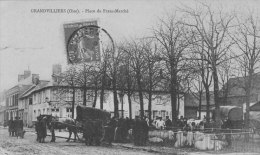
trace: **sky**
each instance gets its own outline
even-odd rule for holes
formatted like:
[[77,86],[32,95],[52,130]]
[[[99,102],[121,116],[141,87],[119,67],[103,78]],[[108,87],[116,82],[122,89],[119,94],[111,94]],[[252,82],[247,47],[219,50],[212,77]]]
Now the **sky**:
[[[199,1],[191,0],[184,0],[180,1],[174,0],[120,0],[115,0],[109,1],[105,0],[73,1],[14,1],[0,1],[0,92],[5,89],[8,89],[16,85],[18,81],[18,74],[22,74],[24,70],[31,70],[32,73],[39,74],[41,80],[49,80],[51,77],[52,65],[58,63],[66,66],[66,58],[63,23],[92,20],[98,20],[100,26],[108,31],[115,41],[120,41],[129,38],[136,38],[147,35],[151,32],[151,28],[158,23],[158,19],[168,13],[176,11],[178,7],[185,5],[193,8]],[[249,9],[256,10],[260,10],[260,2],[256,0],[252,0],[248,1],[244,0],[208,0],[207,2],[216,7],[221,6],[226,10],[231,10],[235,9],[243,13]],[[32,9],[67,9],[79,10],[81,13],[31,13]],[[91,10],[116,9],[126,9],[129,13],[88,13],[84,11],[87,9]]]

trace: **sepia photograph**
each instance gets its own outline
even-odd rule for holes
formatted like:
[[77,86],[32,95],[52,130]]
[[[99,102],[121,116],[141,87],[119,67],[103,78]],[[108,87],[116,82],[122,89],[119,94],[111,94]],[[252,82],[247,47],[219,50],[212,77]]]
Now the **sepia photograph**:
[[101,155],[151,155],[155,154],[178,155],[260,155],[260,1],[256,0],[112,0],[45,0],[0,0],[0,155]]

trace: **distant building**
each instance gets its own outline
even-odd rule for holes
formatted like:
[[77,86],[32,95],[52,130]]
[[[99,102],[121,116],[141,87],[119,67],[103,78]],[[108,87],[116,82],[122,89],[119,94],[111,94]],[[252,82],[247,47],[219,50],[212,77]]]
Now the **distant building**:
[[20,113],[19,114],[18,104],[20,95],[30,88],[33,84],[33,76],[32,76],[30,71],[26,70],[28,71],[24,71],[24,74],[20,75],[18,75],[18,84],[11,88],[7,90],[5,94],[6,102],[6,120],[15,119],[15,117],[19,117]]
[[0,125],[4,125],[5,121],[5,113],[6,107],[4,106],[0,106]]
[[[43,114],[47,114],[52,115],[58,117],[72,117],[72,88],[65,84],[61,85],[59,83],[61,79],[62,71],[62,66],[57,64],[53,65],[52,72],[52,76],[51,80],[40,80],[38,74],[32,74],[28,71],[25,71],[23,75],[18,75],[18,84],[6,92],[6,120],[14,119],[17,116],[21,118],[24,122],[24,125],[31,127],[37,119],[36,119],[39,115]],[[152,118],[158,117],[162,117],[164,119],[168,116],[172,117],[170,94],[165,91],[160,91],[156,90],[153,94],[152,101]],[[126,94],[121,94],[120,90],[118,90],[119,112],[120,117],[129,117],[129,109],[128,98]],[[114,101],[113,94],[112,90],[105,90],[104,100],[103,105],[103,109],[109,111],[113,116],[114,108]],[[139,94],[136,92],[131,96],[132,106],[132,118],[140,114]],[[81,87],[77,87],[75,94],[75,101],[74,118],[76,118],[76,105],[83,105],[83,91]],[[93,88],[88,88],[86,98],[86,106],[92,107],[94,100],[94,92]],[[185,115],[184,112],[184,96],[179,94],[178,106],[175,108],[179,109],[178,115],[181,116]],[[144,92],[144,109],[145,115],[148,115],[148,101]],[[98,94],[96,102],[96,108],[100,108],[100,95]]]
[[[184,99],[184,108],[185,114],[183,115],[187,118],[194,118],[194,119],[199,117],[199,97],[198,93],[194,94],[188,93],[186,93]],[[202,94],[201,103],[201,119],[203,119],[206,115],[207,109],[206,94],[204,93]],[[214,100],[214,96],[213,92],[210,92],[210,107],[209,105],[210,113],[210,117],[214,116],[213,115],[213,113],[211,109],[215,106]]]
[[[235,77],[237,78],[232,78],[228,80],[228,81],[225,85],[220,94],[221,104],[224,105],[232,105],[242,107],[243,105],[246,101],[245,82],[245,77]],[[252,83],[252,87],[250,91],[251,91],[250,96],[250,103],[255,103],[259,101],[260,101],[260,73],[255,73],[253,77]],[[226,90],[226,94],[225,92]]]

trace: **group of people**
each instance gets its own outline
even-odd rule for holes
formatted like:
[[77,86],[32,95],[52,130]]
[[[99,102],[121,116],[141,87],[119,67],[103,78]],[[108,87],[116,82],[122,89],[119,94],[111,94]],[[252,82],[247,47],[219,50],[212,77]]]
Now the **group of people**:
[[129,119],[128,117],[124,118],[120,118],[114,117],[108,122],[107,126],[105,126],[105,133],[102,141],[108,141],[110,144],[113,140],[113,142],[134,142],[135,145],[145,145],[147,140],[148,140],[148,135],[149,127],[147,123],[145,118],[142,118],[138,116],[136,116],[135,119]]
[[23,129],[23,120],[20,120],[19,117],[15,117],[15,120],[14,120],[11,118],[8,123],[9,129],[8,127],[9,132],[9,136],[14,136],[18,138],[19,137],[23,138],[25,131]]
[[[169,116],[166,116],[166,120],[164,120],[166,121],[162,120],[162,117],[155,117],[157,118],[153,121],[150,122],[153,122],[148,125],[151,126],[152,126],[156,128],[157,129],[161,130],[165,129],[167,130],[171,129],[172,125],[173,125],[171,119],[170,121]],[[149,120],[147,117],[147,121]]]

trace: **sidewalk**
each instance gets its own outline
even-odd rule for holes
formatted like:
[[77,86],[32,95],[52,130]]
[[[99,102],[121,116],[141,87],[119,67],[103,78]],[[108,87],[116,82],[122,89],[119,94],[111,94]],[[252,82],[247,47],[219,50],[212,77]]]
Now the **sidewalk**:
[[136,146],[130,143],[113,143],[113,146],[117,146],[122,147],[129,149],[132,149],[144,151],[161,154],[176,155],[216,155],[223,155],[221,154],[228,155],[259,155],[260,153],[249,153],[251,152],[246,153],[242,153],[238,152],[231,153],[215,152],[217,153],[211,152],[199,152],[201,151],[192,152],[191,149],[188,153],[186,150],[190,148],[181,148],[167,147],[161,146],[163,147],[157,146]]

